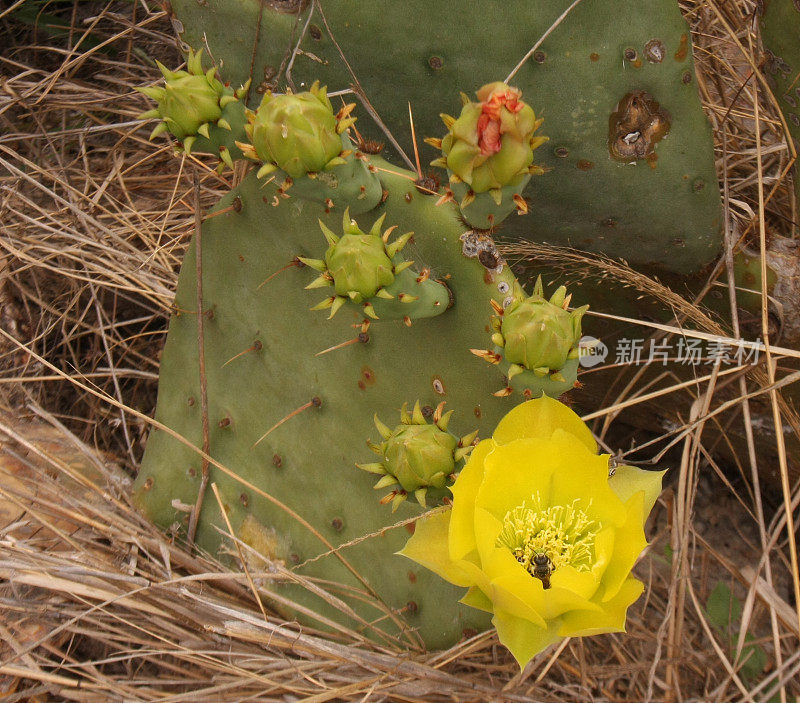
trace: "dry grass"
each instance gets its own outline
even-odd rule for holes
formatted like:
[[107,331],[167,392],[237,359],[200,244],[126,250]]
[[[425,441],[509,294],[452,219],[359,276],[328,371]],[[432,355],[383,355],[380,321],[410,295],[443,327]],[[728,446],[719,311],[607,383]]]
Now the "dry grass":
[[[180,263],[193,231],[192,173],[200,172],[204,207],[231,186],[231,176],[217,176],[205,163],[176,159],[162,140],[150,144],[135,118],[147,102],[131,88],[157,80],[151,58],[177,62],[168,19],[150,2],[125,3],[84,2],[50,7],[71,28],[60,42],[0,14],[0,239],[0,438],[0,695],[3,701],[242,701],[520,701],[651,700],[766,701],[800,695],[800,623],[794,592],[787,505],[797,508],[800,492],[790,484],[786,453],[777,437],[774,452],[778,490],[758,485],[769,468],[753,434],[750,405],[762,401],[767,416],[797,433],[799,417],[779,391],[797,380],[798,351],[773,348],[772,361],[744,374],[717,369],[693,385],[617,370],[619,383],[603,409],[593,414],[600,438],[622,426],[647,395],[678,407],[685,423],[668,428],[646,446],[672,446],[676,479],[663,496],[650,523],[651,546],[636,571],[649,588],[630,613],[628,633],[566,642],[539,655],[522,673],[490,632],[469,637],[448,652],[400,652],[351,636],[329,637],[261,612],[258,572],[232,573],[207,556],[192,554],[144,521],[128,503],[128,484],[138,465],[155,400],[159,355]],[[762,249],[772,231],[796,237],[797,212],[786,173],[792,159],[773,101],[759,75],[749,1],[716,2],[684,2],[695,36],[701,93],[717,139],[719,173],[725,187],[729,252],[742,243]],[[636,273],[623,264],[564,250],[522,247],[514,254],[544,257],[573,277],[602,275],[639,290],[645,304],[670,305],[677,315],[673,324],[653,327],[654,335],[680,334],[686,328],[717,337],[740,337],[739,320],[724,326],[668,286]],[[750,632],[767,653],[768,665],[755,680],[742,680],[743,639],[729,631],[730,642],[710,624],[703,605],[717,582],[728,583],[743,603],[740,632]],[[731,469],[719,466],[706,430],[731,408],[744,431],[747,449]],[[727,276],[726,257],[709,276],[709,292]],[[765,313],[754,324],[763,339],[772,331]]]

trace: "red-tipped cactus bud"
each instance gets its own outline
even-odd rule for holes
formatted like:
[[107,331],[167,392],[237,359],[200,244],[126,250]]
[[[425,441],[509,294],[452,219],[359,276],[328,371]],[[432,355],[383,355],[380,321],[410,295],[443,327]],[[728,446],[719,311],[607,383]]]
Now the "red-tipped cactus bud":
[[442,139],[443,158],[433,163],[445,165],[456,179],[467,184],[474,193],[481,193],[520,183],[526,175],[540,170],[533,166],[533,150],[547,139],[534,134],[543,121],[537,119],[532,108],[521,99],[521,90],[496,82],[484,86],[477,91],[478,103],[466,100],[458,119],[442,116],[450,132]]

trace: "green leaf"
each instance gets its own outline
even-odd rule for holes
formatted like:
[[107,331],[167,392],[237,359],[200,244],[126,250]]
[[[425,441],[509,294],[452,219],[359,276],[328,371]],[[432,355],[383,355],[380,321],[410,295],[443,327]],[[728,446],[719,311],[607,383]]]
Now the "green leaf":
[[765,651],[761,645],[755,643],[755,639],[749,632],[745,636],[745,644],[742,649],[742,653],[740,661],[743,662],[739,671],[741,678],[746,681],[750,681],[756,679],[765,669],[767,662],[767,656]]
[[720,581],[715,586],[708,598],[706,604],[706,612],[710,622],[722,632],[730,636],[730,631],[740,620],[742,607],[740,602],[726,583]]

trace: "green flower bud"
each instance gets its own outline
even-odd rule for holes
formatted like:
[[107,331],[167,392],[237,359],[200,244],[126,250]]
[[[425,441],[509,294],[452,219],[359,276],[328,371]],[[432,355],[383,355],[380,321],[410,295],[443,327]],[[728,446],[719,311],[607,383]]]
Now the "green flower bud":
[[581,321],[588,305],[570,312],[566,308],[566,290],[563,286],[556,291],[549,301],[543,297],[540,279],[532,296],[512,303],[503,313],[500,331],[503,338],[503,352],[506,360],[530,370],[557,370],[562,368],[581,337]]
[[239,130],[244,118],[244,106],[240,100],[246,95],[249,83],[236,90],[224,85],[215,76],[216,66],[204,72],[202,65],[202,50],[195,53],[190,49],[187,59],[187,70],[171,71],[157,62],[165,80],[164,87],[148,87],[136,89],[157,102],[156,107],[140,115],[140,119],[160,118],[161,122],[152,131],[150,139],[167,131],[183,143],[177,150],[190,154],[193,148],[205,153],[217,154],[220,159],[220,169],[225,165],[232,167],[234,158],[241,158],[241,152],[235,145],[234,127]]
[[[179,70],[180,77],[166,81],[163,100],[159,102],[157,109],[159,114],[166,123],[169,130],[175,137],[181,140],[188,136],[197,134],[203,124],[217,121],[223,115],[219,103],[221,93],[205,75],[195,75]],[[219,82],[212,78],[214,83]]]
[[323,260],[299,257],[302,262],[321,274],[305,288],[334,287],[333,294],[311,309],[331,309],[330,318],[347,302],[363,304],[364,314],[377,320],[377,315],[370,299],[377,298],[392,300],[396,297],[401,304],[414,302],[418,298],[402,290],[391,293],[386,289],[395,282],[396,277],[409,269],[413,262],[405,261],[398,255],[413,234],[409,232],[389,243],[389,238],[395,227],[390,227],[381,234],[381,228],[385,215],[377,219],[368,233],[363,232],[350,217],[348,208],[343,215],[343,233],[340,237],[332,231],[320,220],[320,227],[329,245]]
[[324,87],[315,82],[310,91],[296,94],[265,94],[258,109],[252,117],[247,129],[256,157],[266,163],[275,165],[293,178],[320,171],[341,161],[335,160],[343,150],[341,132],[353,121],[336,118]]
[[356,226],[354,231],[348,231],[333,245],[326,252],[325,261],[333,281],[336,295],[349,296],[356,302],[361,302],[376,295],[378,290],[389,285],[394,281],[393,264],[386,252],[385,245],[380,236],[361,232]]
[[368,443],[372,450],[382,458],[380,463],[358,465],[361,469],[383,476],[376,485],[376,489],[394,485],[399,487],[382,499],[382,503],[392,502],[394,510],[410,493],[425,507],[427,492],[432,489],[435,496],[443,497],[443,489],[453,480],[457,463],[467,458],[472,449],[472,443],[477,433],[473,433],[459,439],[447,431],[451,412],[443,414],[444,403],[440,404],[433,413],[433,424],[427,422],[417,401],[410,415],[404,403],[401,411],[401,424],[391,430],[375,417],[375,424],[384,441],[378,445]]
[[385,454],[385,466],[405,491],[413,492],[422,487],[443,488],[449,475],[455,471],[454,452],[458,442],[457,438],[433,425],[426,424],[422,425],[411,424],[398,426],[386,443]]

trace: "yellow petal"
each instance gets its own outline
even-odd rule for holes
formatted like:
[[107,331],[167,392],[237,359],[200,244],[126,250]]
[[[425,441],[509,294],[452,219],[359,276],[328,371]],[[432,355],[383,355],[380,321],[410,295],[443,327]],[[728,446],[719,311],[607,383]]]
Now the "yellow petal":
[[603,605],[603,609],[599,611],[576,610],[565,614],[561,619],[560,636],[586,636],[612,632],[624,631],[627,611],[628,607],[638,599],[644,589],[644,585],[636,579],[630,578],[624,582],[615,597]]
[[[605,572],[613,557],[613,551],[615,544],[615,536],[617,529],[613,526],[608,526],[603,528],[595,535],[594,542],[594,561],[591,566],[591,570],[600,585],[602,582]],[[599,593],[602,595],[602,588]]]
[[509,551],[503,548],[494,550],[482,564],[485,573],[489,578],[485,591],[493,604],[495,611],[501,610],[516,617],[522,618],[541,627],[546,627],[546,621],[541,613],[545,605],[545,596],[541,581],[533,577],[520,565]]
[[[502,521],[508,511],[526,502],[530,506],[532,497],[537,496],[544,507],[556,504],[551,500],[555,475],[571,476],[577,472],[582,476],[588,476],[591,471],[578,468],[593,458],[582,443],[576,442],[573,436],[561,431],[555,431],[552,439],[521,439],[499,446],[486,456],[484,479],[476,497],[476,506],[484,508]],[[584,488],[569,497],[569,502],[584,495],[588,500],[591,496]],[[570,485],[577,485],[578,481],[570,481]]]
[[524,569],[507,549],[501,547],[496,549],[482,564],[491,584],[490,597],[496,608],[540,624],[558,617],[563,613],[576,609],[598,610],[602,607],[580,593],[556,584],[545,590],[540,579],[534,577]]
[[485,456],[496,446],[492,440],[484,440],[476,446],[466,464],[460,473],[451,489],[454,498],[450,521],[449,542],[450,557],[455,560],[461,559],[470,552],[476,549],[474,521],[475,499],[479,487],[483,479]]
[[472,586],[460,601],[462,603],[471,607],[491,613],[494,612],[492,601],[485,595],[481,589],[476,586]]
[[553,589],[561,589],[572,592],[581,598],[588,600],[592,598],[597,591],[600,584],[600,579],[594,570],[584,571],[579,571],[573,567],[568,565],[564,565],[553,572],[550,578]]
[[491,621],[496,627],[500,642],[508,648],[519,664],[521,669],[537,654],[544,650],[547,646],[559,639],[558,631],[560,625],[558,621],[550,622],[546,628],[538,627],[530,622],[498,610]]
[[[502,522],[493,514],[481,507],[476,507],[473,514],[474,537],[481,565],[485,571],[486,561],[491,559],[497,548],[496,543],[499,535],[502,529]],[[503,550],[510,555],[508,549]]]
[[560,402],[544,395],[540,398],[524,402],[513,409],[501,420],[493,434],[493,439],[499,444],[505,444],[516,439],[525,438],[537,438],[548,439],[555,429],[561,429],[573,435],[593,453],[597,453],[597,445],[589,429],[576,413]]
[[665,471],[649,471],[630,466],[618,466],[614,476],[609,479],[609,485],[623,502],[627,502],[632,495],[640,490],[645,492],[643,520],[648,516],[662,490],[662,481]]
[[398,553],[412,560],[433,571],[446,580],[458,586],[472,586],[472,580],[455,564],[450,560],[447,545],[447,536],[450,519],[450,510],[417,520],[414,533],[408,541],[405,547]]
[[[566,588],[562,588],[552,583],[551,575],[551,588],[543,591],[543,605],[540,612],[545,621],[550,621],[559,617],[565,613],[575,610],[602,610],[600,606],[583,597],[578,593]],[[537,582],[541,585],[541,581],[527,574],[532,581]],[[504,579],[498,584],[504,587],[508,585]]]
[[597,456],[588,452],[583,445],[576,443],[573,436],[557,429],[553,434],[551,442],[561,442],[564,447],[568,447],[571,462],[553,473],[552,488],[549,505],[568,505],[577,498],[582,500],[578,506],[601,525],[613,524],[620,525],[624,522],[625,516],[623,508],[624,504],[608,485],[608,455]]
[[643,490],[632,496],[624,505],[626,520],[616,531],[612,556],[601,582],[603,587],[602,598],[604,603],[615,597],[647,543],[644,533],[641,516],[645,494]]

